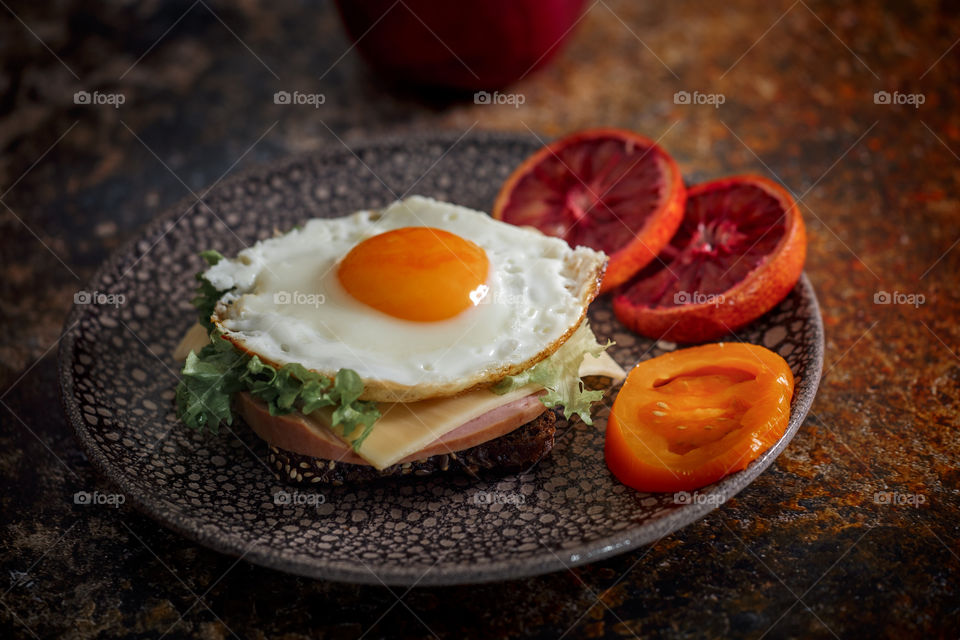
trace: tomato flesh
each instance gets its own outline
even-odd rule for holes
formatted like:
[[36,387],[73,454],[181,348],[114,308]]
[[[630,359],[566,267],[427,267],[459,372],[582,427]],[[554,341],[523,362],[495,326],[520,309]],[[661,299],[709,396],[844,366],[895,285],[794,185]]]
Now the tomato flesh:
[[629,374],[614,403],[607,427],[605,455],[608,468],[623,483],[637,490],[652,492],[687,491],[703,487],[745,467],[782,437],[789,420],[794,381],[790,368],[780,356],[760,346],[741,343],[719,343],[679,350],[638,364]]

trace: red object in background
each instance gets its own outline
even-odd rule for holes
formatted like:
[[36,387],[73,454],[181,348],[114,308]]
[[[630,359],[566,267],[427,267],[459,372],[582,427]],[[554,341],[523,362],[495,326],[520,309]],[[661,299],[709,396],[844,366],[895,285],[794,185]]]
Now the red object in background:
[[496,89],[518,80],[546,63],[558,51],[583,11],[584,0],[403,0],[337,0],[337,5],[349,35],[366,59],[384,74],[411,84],[467,90]]

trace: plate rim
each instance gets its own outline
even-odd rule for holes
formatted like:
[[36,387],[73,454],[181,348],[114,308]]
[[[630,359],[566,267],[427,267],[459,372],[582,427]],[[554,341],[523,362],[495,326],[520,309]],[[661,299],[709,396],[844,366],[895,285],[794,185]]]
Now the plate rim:
[[[551,553],[538,562],[528,558],[519,564],[507,558],[488,563],[437,568],[437,563],[425,570],[419,565],[408,565],[381,573],[365,564],[362,569],[344,562],[298,561],[273,552],[273,548],[263,543],[246,543],[234,534],[215,533],[179,513],[162,509],[127,481],[124,471],[108,461],[89,432],[74,394],[74,370],[75,330],[90,308],[74,304],[63,325],[58,348],[58,387],[61,407],[85,455],[100,475],[119,487],[137,510],[189,540],[218,552],[269,568],[307,577],[349,583],[400,586],[434,586],[492,582],[537,576],[594,562],[633,550],[663,538],[702,518],[738,494],[764,472],[788,445],[805,421],[819,388],[824,360],[825,338],[821,310],[813,287],[804,271],[798,283],[812,309],[814,355],[809,366],[814,375],[803,381],[804,398],[797,398],[798,414],[790,419],[786,432],[774,445],[749,465],[757,473],[749,479],[743,471],[728,476],[711,486],[705,494],[718,498],[686,506],[654,520],[655,526],[626,527],[571,549],[554,549],[541,545]],[[463,134],[452,129],[429,132],[409,132],[377,137],[365,136],[348,144],[286,155],[270,162],[254,164],[216,183],[214,190],[227,189],[252,177],[278,171],[297,163],[310,162],[349,154],[356,155],[366,149],[417,143],[452,144],[467,140],[474,142],[526,142],[520,132],[481,130]],[[85,284],[92,285],[116,271],[118,264],[136,251],[138,244],[171,221],[175,224],[198,203],[195,197],[185,196],[133,232],[128,240],[114,250]]]

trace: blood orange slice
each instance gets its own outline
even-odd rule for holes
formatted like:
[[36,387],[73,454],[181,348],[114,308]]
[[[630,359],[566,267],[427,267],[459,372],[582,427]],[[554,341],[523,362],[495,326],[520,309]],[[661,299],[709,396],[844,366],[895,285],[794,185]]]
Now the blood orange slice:
[[689,189],[683,220],[677,233],[656,260],[620,289],[614,299],[614,310],[618,319],[631,329],[645,336],[683,342],[700,342],[716,338],[747,324],[779,303],[792,289],[801,275],[806,253],[806,233],[802,217],[793,199],[785,189],[765,178],[754,176],[738,176],[698,185]]
[[562,237],[572,246],[583,245],[606,252],[610,258],[600,292],[607,291],[624,282],[649,263],[670,240],[682,219],[685,190],[677,165],[665,151],[649,139],[629,131],[616,129],[593,129],[574,134],[544,147],[521,164],[504,183],[494,204],[493,217],[513,224],[534,226],[546,234]]

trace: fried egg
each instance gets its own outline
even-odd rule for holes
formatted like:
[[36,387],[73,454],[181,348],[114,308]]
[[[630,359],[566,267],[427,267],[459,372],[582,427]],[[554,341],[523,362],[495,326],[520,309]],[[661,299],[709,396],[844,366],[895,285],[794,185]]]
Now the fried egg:
[[565,241],[492,219],[481,212],[415,195],[378,211],[363,211],[341,218],[312,220],[282,236],[264,240],[209,268],[204,275],[218,290],[228,290],[218,305],[212,320],[235,346],[277,366],[293,362],[330,377],[343,367],[355,370],[365,382],[365,400],[404,402],[447,396],[489,384],[524,370],[554,352],[583,321],[588,304],[596,297],[607,256],[584,246],[572,250]]

